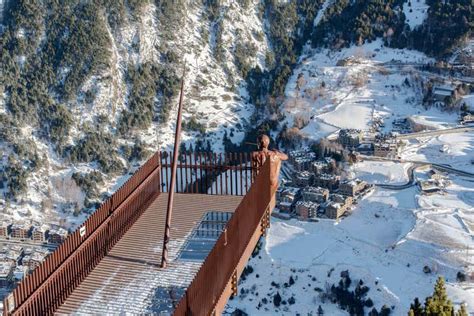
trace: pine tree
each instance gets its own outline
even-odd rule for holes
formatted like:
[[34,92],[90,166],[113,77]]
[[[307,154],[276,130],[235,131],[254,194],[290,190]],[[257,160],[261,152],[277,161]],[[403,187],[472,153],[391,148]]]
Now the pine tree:
[[368,315],[371,316],[379,316],[379,314],[376,308],[374,307],[369,313]]
[[440,276],[437,281],[435,285],[433,296],[428,300],[427,298],[427,303],[425,307],[427,315],[451,315],[453,311],[453,307],[452,302],[448,299],[446,291],[444,278]]
[[290,286],[294,284],[295,282],[293,276],[291,275],[289,279],[289,284]]
[[468,316],[467,309],[466,311],[466,306],[465,304],[461,304],[460,310],[457,313],[456,311],[456,316]]
[[423,309],[422,305],[417,297],[414,299],[414,303],[411,304],[410,309],[409,315],[418,316],[422,316],[423,314]]
[[318,307],[317,315],[320,316],[324,315],[324,312],[320,304]]
[[383,316],[387,316],[390,315],[391,311],[391,310],[387,305],[383,305],[380,311],[379,315]]
[[409,316],[450,316],[454,315],[459,316],[468,316],[465,305],[461,305],[460,309],[456,313],[452,303],[449,299],[446,292],[445,282],[444,278],[440,276],[437,281],[435,285],[433,295],[426,298],[424,308],[416,297],[413,304],[411,304],[410,309],[408,313]]
[[279,293],[278,291],[274,296],[273,302],[276,307],[279,307],[281,303],[282,299],[280,294]]

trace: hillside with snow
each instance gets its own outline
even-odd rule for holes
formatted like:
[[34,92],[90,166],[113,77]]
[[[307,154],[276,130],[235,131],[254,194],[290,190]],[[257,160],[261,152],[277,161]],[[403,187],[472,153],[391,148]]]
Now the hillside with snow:
[[[224,151],[222,140],[225,132],[230,140],[237,144],[241,142],[250,123],[254,107],[249,103],[247,90],[241,69],[234,54],[238,46],[252,50],[241,53],[239,63],[248,63],[248,67],[258,67],[265,69],[265,53],[270,49],[257,2],[240,5],[231,1],[219,5],[216,13],[210,18],[210,7],[191,2],[178,7],[172,25],[163,26],[171,22],[160,15],[161,8],[151,2],[138,8],[139,12],[126,12],[120,26],[104,24],[110,42],[108,68],[87,78],[78,89],[77,98],[64,104],[70,109],[73,118],[65,146],[80,146],[81,139],[88,136],[89,130],[101,121],[99,130],[106,134],[113,132],[119,126],[123,110],[127,111],[132,85],[128,78],[130,65],[161,64],[164,53],[175,56],[176,61],[168,66],[179,81],[185,64],[186,68],[184,88],[185,100],[183,119],[185,125],[191,122],[183,131],[183,142],[195,148],[200,143],[202,150]],[[87,215],[71,216],[74,208],[83,209],[86,195],[72,178],[73,174],[86,175],[102,167],[95,161],[73,162],[57,153],[55,145],[42,137],[38,126],[25,125],[18,128],[12,140],[2,139],[0,143],[3,165],[9,164],[8,157],[15,154],[15,143],[27,140],[35,144],[31,149],[41,160],[41,166],[27,175],[26,187],[15,202],[3,199],[9,192],[4,186],[0,205],[5,208],[3,213],[4,217],[41,223],[48,222],[72,228],[81,223]],[[115,147],[107,150],[118,150],[116,160],[119,172],[102,171],[100,177],[102,181],[97,184],[95,196],[102,196],[112,193],[142,161],[146,159],[148,154],[157,150],[169,150],[173,144],[176,113],[177,97],[176,92],[169,105],[168,119],[164,121],[153,120],[145,129],[132,129],[114,139]],[[121,148],[133,148],[138,143],[143,154],[134,159],[125,157]],[[9,95],[4,91],[0,109],[0,113],[8,114],[7,102]],[[153,107],[158,111],[164,106],[156,96]],[[102,14],[98,17],[106,22],[107,14]],[[125,177],[117,177],[123,170],[127,171]],[[67,67],[61,71],[67,76]],[[27,63],[29,57],[21,56]],[[218,48],[221,56],[216,58]]]
[[[353,290],[360,279],[370,289],[367,294],[376,309],[388,306],[393,315],[406,315],[414,298],[430,296],[438,274],[446,277],[449,294],[455,304],[467,304],[469,312],[474,312],[474,290],[472,282],[457,282],[458,271],[474,273],[474,216],[474,178],[449,175],[450,184],[446,191],[431,195],[423,195],[417,187],[395,190],[377,188],[354,208],[349,216],[339,221],[321,219],[317,222],[273,219],[270,230],[257,256],[249,262],[252,271],[239,285],[240,295],[229,302],[228,310],[239,309],[250,315],[300,314],[316,315],[320,305],[326,315],[347,315],[347,311],[342,311],[325,296],[332,285],[337,285],[344,271],[349,271]],[[375,116],[384,120],[383,132],[391,131],[394,120],[407,117],[437,130],[458,126],[458,116],[433,107],[427,109],[423,107],[421,89],[423,73],[412,66],[430,58],[416,51],[390,49],[376,41],[369,44],[343,49],[337,52],[307,48],[286,87],[286,99],[281,109],[285,114],[285,123],[291,126],[297,121],[306,121],[299,131],[307,142],[332,135],[342,128],[353,128],[369,131]],[[401,152],[401,159],[412,161],[424,161],[445,164],[474,174],[474,167],[471,160],[474,155],[474,134],[470,133],[417,138],[406,142]],[[410,163],[367,160],[348,166],[349,177],[363,179],[369,183],[401,185],[407,182]],[[416,170],[415,179],[426,179],[426,170]],[[282,297],[282,304],[275,307],[274,298],[277,293]],[[432,272],[427,274],[422,271],[427,265]],[[289,284],[290,275],[295,284]]]
[[[75,229],[156,150],[170,150],[173,144],[180,80],[184,78],[184,101],[182,149],[219,152],[251,149],[245,144],[261,132],[271,135],[275,145],[284,151],[313,145],[323,138],[335,139],[340,129],[359,129],[368,136],[378,121],[380,134],[403,133],[394,127],[403,119],[419,130],[440,131],[458,127],[461,113],[474,109],[472,69],[472,7],[469,1],[395,0],[380,2],[323,0],[309,1],[248,0],[196,1],[73,1],[64,5],[51,1],[0,0],[0,31],[2,52],[0,90],[0,219],[10,221]],[[429,196],[422,194],[416,185],[393,191],[382,185],[402,186],[410,181],[412,163],[436,163],[473,174],[474,136],[472,132],[404,139],[399,160],[366,160],[344,165],[344,177],[359,178],[377,186],[341,221],[324,220],[308,222],[272,218],[271,228],[258,254],[248,264],[254,270],[241,279],[238,296],[227,305],[229,315],[237,309],[251,315],[316,315],[320,305],[326,315],[349,315],[324,294],[348,272],[352,281],[348,289],[354,291],[359,280],[368,287],[372,305],[364,310],[389,308],[392,315],[406,315],[413,298],[430,296],[438,274],[446,277],[449,296],[457,307],[465,303],[474,314],[474,282],[458,282],[457,273],[474,274],[474,178],[450,172],[446,189]],[[436,89],[449,83],[457,87],[442,100],[436,100]],[[427,168],[414,168],[415,181],[428,179]],[[277,307],[272,301],[277,292],[285,303]]]
[[[347,315],[324,295],[333,284],[338,285],[342,271],[349,271],[353,286],[360,280],[370,289],[367,295],[379,311],[383,305],[389,306],[393,315],[406,315],[414,298],[429,296],[438,274],[446,277],[449,294],[455,304],[468,304],[468,310],[474,312],[474,291],[472,282],[460,283],[455,279],[458,272],[473,273],[474,259],[474,184],[472,178],[450,175],[451,184],[445,192],[427,196],[422,194],[416,186],[397,191],[378,188],[358,204],[347,218],[337,221],[321,219],[317,222],[273,219],[268,233],[257,256],[249,261],[252,271],[239,285],[240,295],[229,302],[227,310],[240,309],[250,315],[300,314],[316,315],[320,305],[326,315]],[[377,42],[336,52],[308,49],[302,57],[286,87],[287,100],[282,109],[285,113],[286,123],[291,126],[297,117],[308,118],[307,125],[299,130],[307,141],[329,136],[341,128],[355,128],[369,131],[374,115],[384,118],[386,132],[391,129],[393,120],[409,116],[439,129],[449,128],[457,125],[457,116],[432,108],[427,110],[421,106],[419,73],[409,65],[400,67],[394,64],[419,62],[428,58],[419,52],[389,49]],[[419,138],[408,141],[402,150],[401,159],[442,163],[473,173],[474,137],[472,133]],[[359,178],[373,184],[403,184],[407,182],[410,163],[366,160],[348,167],[349,177]],[[276,308],[273,301],[278,292],[283,303]],[[415,179],[426,179],[425,171],[417,170]],[[351,57],[353,64],[343,66],[337,62]],[[432,274],[422,273],[425,266],[431,267]],[[356,78],[363,78],[363,82],[355,84]],[[295,284],[288,284],[290,275]],[[411,85],[403,84],[407,77]]]

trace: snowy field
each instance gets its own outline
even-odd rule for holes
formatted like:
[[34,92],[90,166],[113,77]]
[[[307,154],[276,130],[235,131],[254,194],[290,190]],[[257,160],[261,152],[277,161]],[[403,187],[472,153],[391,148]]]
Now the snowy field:
[[[312,50],[308,48],[299,65],[295,70],[287,85],[286,92],[287,99],[282,110],[286,113],[286,123],[291,127],[297,117],[309,118],[309,124],[301,131],[311,139],[316,139],[322,136],[326,136],[338,128],[348,128],[367,129],[368,124],[376,117],[381,117],[385,122],[384,131],[390,132],[393,120],[409,117],[414,121],[425,125],[429,128],[438,129],[456,126],[458,122],[458,114],[449,114],[436,108],[431,108],[427,110],[421,106],[422,96],[418,72],[412,66],[394,67],[392,62],[409,63],[427,62],[431,60],[419,52],[386,48],[379,39],[373,42],[359,47],[355,46],[336,52],[325,50]],[[346,67],[340,64],[344,61],[349,63]]]
[[422,24],[423,20],[427,17],[427,12],[429,7],[424,0],[409,0],[403,4],[403,12],[406,18],[406,21],[412,30],[416,27]]
[[[330,220],[322,220],[316,223],[301,222],[296,220],[284,221],[274,219],[260,255],[248,263],[256,270],[241,283],[240,288],[251,290],[248,294],[240,295],[229,303],[230,308],[238,307],[251,315],[300,314],[314,313],[320,304],[329,315],[348,315],[337,309],[337,305],[324,301],[314,288],[325,288],[339,281],[340,271],[349,270],[353,282],[361,279],[370,289],[368,295],[379,310],[382,305],[394,306],[393,315],[406,315],[410,302],[416,297],[423,298],[431,294],[437,275],[443,275],[447,280],[448,292],[455,304],[468,303],[469,311],[474,312],[474,284],[456,282],[456,273],[474,264],[474,202],[465,196],[474,195],[474,187],[471,183],[470,195],[454,189],[445,196],[421,197],[416,187],[400,191],[390,191],[379,189],[360,203],[351,215],[338,223]],[[273,306],[272,299],[277,290],[286,301],[293,295],[296,299],[296,304],[277,309]],[[270,285],[272,281],[281,284],[288,281],[291,274],[296,281],[291,287],[277,289]],[[464,194],[464,203],[453,204],[459,194]],[[257,308],[263,297],[267,297],[270,303]],[[444,208],[429,203],[446,200]],[[429,274],[423,273],[423,266],[428,266],[433,272]],[[328,277],[331,267],[335,271]]]
[[408,182],[407,170],[411,165],[406,163],[404,164],[389,162],[367,161],[362,161],[352,166],[349,170],[351,177],[356,177],[369,183],[376,184],[403,184]]
[[425,137],[410,141],[406,149],[402,153],[401,158],[407,160],[426,161],[449,165],[452,167],[469,172],[474,173],[474,164],[470,163],[474,156],[474,133],[470,132],[471,133],[448,134],[435,137]]

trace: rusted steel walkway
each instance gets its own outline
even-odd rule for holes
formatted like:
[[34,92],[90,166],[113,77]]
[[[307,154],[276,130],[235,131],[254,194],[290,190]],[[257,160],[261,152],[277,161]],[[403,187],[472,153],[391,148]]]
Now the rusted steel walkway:
[[[87,277],[72,293],[58,310],[56,314],[69,314],[73,313],[98,314],[127,312],[132,313],[155,312],[159,306],[152,306],[160,287],[164,289],[164,295],[169,297],[169,303],[173,301],[173,295],[167,292],[165,288],[186,288],[191,282],[203,262],[183,261],[176,262],[177,256],[187,237],[196,226],[206,212],[213,211],[234,212],[241,200],[242,196],[191,194],[176,194],[175,205],[175,211],[172,221],[170,252],[170,265],[164,270],[160,268],[164,222],[166,210],[167,193],[161,193],[137,221]],[[179,296],[174,298],[179,301]]]
[[178,315],[189,315],[221,314],[229,296],[238,294],[237,286],[238,280],[257,242],[269,226],[270,214],[274,206],[275,188],[271,181],[277,174],[279,163],[268,160],[264,165],[250,166],[250,155],[185,154],[180,161],[178,182],[175,188],[177,192],[171,226],[170,263],[165,270],[160,268],[162,240],[164,231],[168,184],[169,165],[166,156],[157,152],[143,165],[75,231],[29,275],[24,278],[4,301],[3,315],[101,314],[120,314],[125,313],[156,314],[162,312]]

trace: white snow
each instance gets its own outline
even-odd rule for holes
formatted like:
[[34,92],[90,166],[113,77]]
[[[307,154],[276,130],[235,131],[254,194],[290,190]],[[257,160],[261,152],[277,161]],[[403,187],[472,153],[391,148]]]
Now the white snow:
[[409,25],[411,30],[423,23],[427,16],[429,6],[426,4],[425,0],[407,0],[403,5],[403,12],[406,18],[405,22]]
[[6,107],[5,102],[6,94],[7,93],[3,92],[1,93],[0,94],[0,114],[5,114],[6,112]]
[[473,109],[474,107],[474,94],[471,94],[463,96],[462,101],[463,102],[464,102],[471,108],[469,109]]
[[318,12],[314,20],[313,25],[315,27],[318,25],[324,15],[325,12],[327,8],[333,4],[335,2],[332,0],[325,0],[321,8]]
[[427,138],[421,138],[411,141],[401,155],[402,159],[418,161],[429,161],[438,163],[451,165],[452,167],[469,172],[474,173],[474,166],[471,162],[472,157],[474,157],[474,133],[460,133],[458,134],[449,134]]
[[[412,117],[414,121],[423,123],[434,128],[442,128],[451,127],[457,124],[457,115],[443,112],[436,108],[424,109],[421,105],[422,100],[421,83],[416,71],[409,63],[423,63],[431,60],[419,52],[407,50],[392,49],[383,46],[381,40],[377,40],[362,46],[353,46],[334,52],[326,49],[318,50],[313,50],[307,47],[287,85],[285,93],[287,97],[282,108],[286,118],[284,122],[290,127],[294,126],[295,119],[303,115],[310,123],[300,131],[310,139],[316,139],[329,134],[340,128],[348,128],[367,129],[369,124],[375,116],[381,117],[386,121],[384,130],[389,131],[393,120],[397,118]],[[350,66],[336,65],[346,59],[352,60]],[[405,78],[409,80],[410,86],[403,85]]]
[[[438,274],[446,276],[448,291],[456,304],[463,302],[471,303],[474,299],[474,290],[455,281],[455,274],[465,265],[474,264],[474,251],[466,252],[466,245],[474,246],[472,235],[464,230],[454,216],[463,217],[467,211],[456,211],[455,213],[424,210],[418,212],[416,203],[417,189],[413,188],[397,192],[378,190],[370,197],[362,201],[349,217],[338,223],[328,220],[322,220],[317,223],[310,223],[293,220],[286,222],[272,219],[271,227],[265,241],[264,249],[260,253],[261,259],[252,259],[249,263],[256,271],[239,286],[246,289],[255,287],[254,292],[259,292],[259,297],[251,295],[240,296],[229,302],[229,306],[241,308],[249,314],[296,313],[305,314],[315,310],[315,306],[322,305],[324,310],[331,310],[335,306],[328,302],[323,302],[313,288],[317,286],[324,289],[327,283],[330,285],[339,281],[339,272],[348,269],[353,282],[361,278],[371,289],[367,296],[371,298],[378,309],[384,304],[395,306],[394,315],[405,315],[411,301],[416,297],[426,297],[432,292],[432,288]],[[271,281],[279,283],[287,282],[290,275],[298,276],[296,284],[288,288],[278,290],[285,300],[294,295],[296,299],[296,304],[285,309],[274,309],[271,299],[277,290],[270,285]],[[267,293],[271,293],[269,310],[257,309],[258,303]],[[422,270],[425,265],[431,267],[434,273],[425,275]],[[326,276],[331,267],[335,268],[332,277]],[[445,220],[447,215],[451,221],[446,225],[440,220]],[[308,275],[315,276],[317,281],[312,281]]]
[[371,183],[396,184],[403,184],[409,181],[407,174],[407,171],[410,165],[411,164],[403,164],[390,162],[368,161],[363,161],[351,166],[350,171],[352,175],[356,175],[360,179]]

